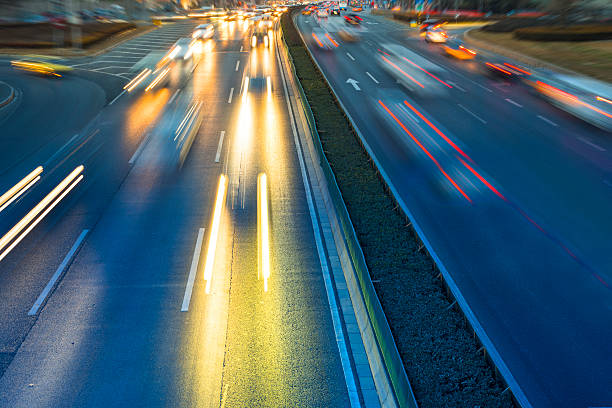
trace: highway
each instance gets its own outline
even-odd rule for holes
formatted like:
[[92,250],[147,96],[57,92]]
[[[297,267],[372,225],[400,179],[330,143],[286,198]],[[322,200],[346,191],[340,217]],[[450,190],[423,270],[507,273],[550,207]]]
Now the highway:
[[[10,230],[64,181],[64,191],[53,210],[0,259],[0,407],[170,406],[229,407],[262,406],[355,407],[367,400],[361,393],[349,393],[349,381],[371,381],[371,377],[358,379],[354,358],[339,346],[347,341],[345,323],[332,321],[333,306],[327,298],[336,294],[325,284],[321,264],[329,262],[316,244],[313,223],[291,127],[276,48],[250,47],[251,28],[238,22],[215,22],[215,38],[204,43],[188,79],[145,89],[145,84],[123,93],[122,87],[139,75],[145,63],[165,54],[177,38],[190,35],[198,20],[166,25],[142,38],[132,39],[83,65],[85,60],[59,60],[76,68],[63,78],[45,78],[9,69],[8,59],[0,59],[0,77],[19,91],[19,98],[0,112],[1,194],[41,165],[31,184],[0,213],[1,235]],[[183,162],[181,143],[191,130],[198,131]],[[131,59],[116,58],[132,48],[137,54]]]
[[[333,16],[320,20],[314,16],[297,15],[296,22],[307,43],[309,49],[403,203],[408,208],[494,346],[501,367],[516,397],[526,407],[599,407],[612,405],[612,356],[609,352],[612,335],[612,267],[610,203],[612,199],[612,142],[610,135],[560,110],[530,93],[526,87],[486,75],[479,62],[450,59],[438,45],[428,44],[405,25],[363,11],[358,42],[344,42],[338,33],[345,25],[342,17]],[[393,47],[412,52],[438,67],[439,94],[412,93],[397,83],[385,68],[382,51]],[[336,43],[328,51],[316,44],[323,28]]]

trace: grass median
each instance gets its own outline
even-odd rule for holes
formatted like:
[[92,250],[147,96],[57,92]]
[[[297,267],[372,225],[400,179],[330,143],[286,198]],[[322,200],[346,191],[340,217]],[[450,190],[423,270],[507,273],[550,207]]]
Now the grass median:
[[325,155],[333,171],[358,237],[378,296],[388,320],[420,408],[461,407],[512,407],[511,394],[503,392],[505,388],[483,356],[479,344],[460,312],[451,306],[442,282],[437,277],[432,259],[420,249],[420,243],[386,187],[373,163],[308,53],[288,13],[281,18],[283,33],[298,76],[313,112]]

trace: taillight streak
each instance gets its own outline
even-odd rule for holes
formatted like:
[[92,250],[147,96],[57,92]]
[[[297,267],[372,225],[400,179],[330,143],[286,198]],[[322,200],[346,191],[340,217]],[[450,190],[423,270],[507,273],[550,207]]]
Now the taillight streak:
[[383,56],[382,55],[383,60],[384,60],[407,77],[417,84],[422,88],[424,88],[424,85],[419,82],[396,65]]
[[459,186],[448,174],[443,168],[437,160],[427,149],[406,127],[391,111],[380,99],[379,103],[385,110],[400,126],[411,138],[431,160],[432,160],[439,170],[449,181],[464,197],[468,202],[472,203],[472,201],[469,197]]

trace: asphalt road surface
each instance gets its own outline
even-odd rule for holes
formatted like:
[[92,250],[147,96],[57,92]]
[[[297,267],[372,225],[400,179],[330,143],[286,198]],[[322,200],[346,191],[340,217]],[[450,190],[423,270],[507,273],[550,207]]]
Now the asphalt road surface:
[[[0,190],[4,192],[39,165],[44,167],[39,180],[0,214],[3,233],[11,228],[55,186],[81,164],[83,177],[64,198],[0,263],[0,407],[141,406],[209,406],[236,407],[275,406],[334,407],[351,406],[327,297],[274,47],[250,49],[250,29],[238,23],[216,23],[216,37],[205,44],[191,78],[144,92],[144,85],[109,102],[108,89],[116,89],[138,74],[138,65],[113,63],[115,68],[102,69],[105,55],[97,57],[95,78],[76,71],[60,79],[41,78],[0,68],[3,79],[20,90],[19,100],[0,113],[1,172]],[[182,168],[177,162],[177,139],[191,109],[200,109],[202,123]],[[269,209],[269,275],[259,267],[258,209],[266,196]],[[198,22],[184,22],[162,32],[165,49],[194,26]],[[149,35],[123,43],[108,55],[149,44]],[[265,174],[267,190],[258,194],[259,174]]]
[[[609,351],[612,338],[612,265],[610,204],[612,200],[612,141],[609,135],[573,117],[529,93],[523,86],[487,76],[479,63],[446,58],[439,46],[427,44],[406,25],[361,13],[360,42],[345,43],[337,33],[345,26],[341,16],[319,21],[316,17],[299,15],[296,19],[313,55],[407,207],[411,211],[498,352],[513,390],[524,405],[538,407],[591,407],[612,405],[612,355]],[[391,45],[404,47],[439,67],[438,78],[446,83],[444,93],[426,96],[408,91],[386,72],[378,49]],[[323,26],[339,45],[323,51],[311,35]]]

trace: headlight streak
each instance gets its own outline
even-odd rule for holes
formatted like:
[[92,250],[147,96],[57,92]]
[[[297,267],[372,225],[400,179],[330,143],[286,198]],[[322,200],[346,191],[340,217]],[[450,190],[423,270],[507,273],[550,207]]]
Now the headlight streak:
[[147,87],[145,90],[145,92],[149,92],[148,91],[153,89],[168,73],[170,71],[170,67],[166,67]]
[[[82,172],[85,166],[81,165],[76,168],[63,180],[29,212],[10,230],[0,239],[0,251],[4,251],[0,255],[0,261],[5,258],[16,245],[55,207],[83,178]],[[11,244],[7,247],[10,242]]]
[[270,76],[267,76],[267,93],[268,99],[271,99],[272,96],[271,78]]
[[176,136],[175,135],[174,140],[175,142],[177,138],[186,123],[195,109],[198,103],[194,103],[187,112],[187,113],[177,128],[175,132]]
[[152,71],[148,68],[146,68],[142,71],[133,79],[127,84],[125,85],[123,89],[128,91],[126,92],[130,92],[152,73]]
[[258,210],[257,218],[258,222],[258,280],[261,276],[264,281],[264,292],[268,292],[268,280],[270,276],[270,264],[269,231],[269,212],[267,190],[267,178],[265,173],[260,173],[257,180],[258,190],[257,194]]
[[215,256],[222,211],[225,200],[227,185],[227,178],[224,174],[220,174],[212,220],[210,229],[210,233],[205,264],[204,275],[204,279],[206,282],[205,293],[209,294],[210,292]]
[[242,102],[245,103],[246,103],[247,99],[249,84],[250,80],[248,76],[245,77],[245,78],[242,97]]
[[21,180],[0,197],[0,213],[34,184],[40,179],[40,175],[43,171],[43,166],[38,166]]

